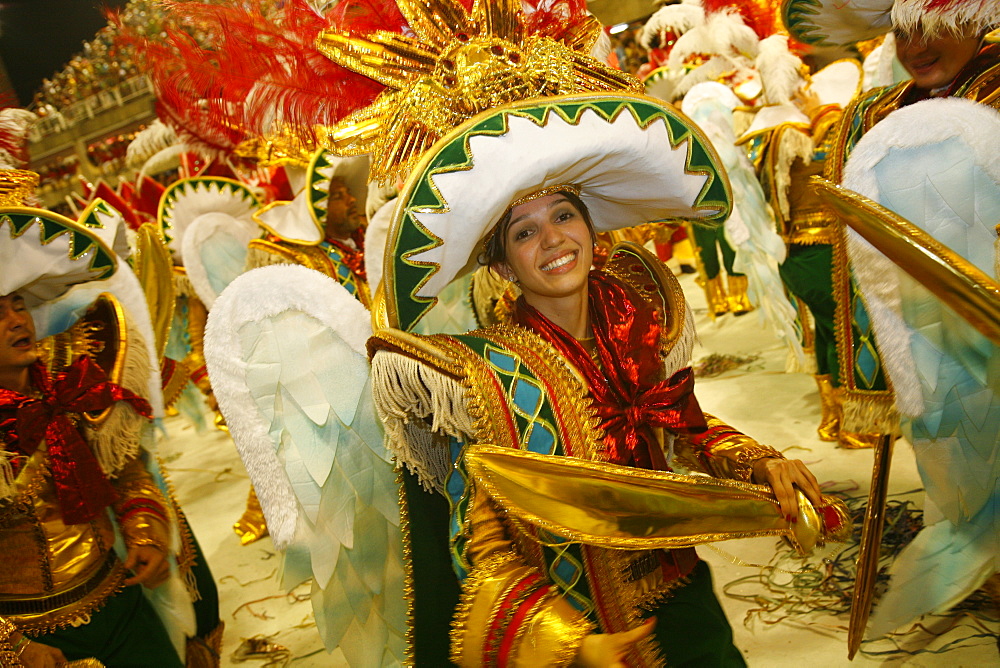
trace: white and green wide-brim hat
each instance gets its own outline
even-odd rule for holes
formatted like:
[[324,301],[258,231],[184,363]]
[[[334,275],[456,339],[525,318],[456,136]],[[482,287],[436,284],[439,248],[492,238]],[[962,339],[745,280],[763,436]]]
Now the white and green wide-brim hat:
[[128,249],[123,218],[118,212],[99,198],[89,205],[78,222],[52,212],[31,207],[9,206],[0,208],[0,296],[18,292],[32,308],[61,296],[73,285],[110,278],[116,271],[120,257],[127,257]]
[[258,197],[249,187],[235,180],[221,177],[193,177],[175,182],[164,191],[160,201],[158,219],[164,239],[176,262],[183,265],[182,239],[190,225],[199,217],[205,214],[225,214],[235,219],[234,224],[251,224],[253,213],[261,206]]
[[986,31],[1000,25],[1000,1],[996,0],[782,0],[782,18],[791,35],[803,43],[819,47],[843,46],[874,38],[898,28],[910,33],[919,26],[929,36],[969,29],[976,31]]
[[719,225],[729,214],[732,205],[730,187],[719,158],[701,130],[671,105],[640,95],[583,93],[511,103],[479,114],[460,125],[434,145],[411,172],[394,211],[386,248],[383,287],[385,324],[408,331],[435,303],[437,294],[455,278],[474,268],[486,237],[515,200],[547,188],[569,184],[578,189],[599,233],[667,219],[686,219]]

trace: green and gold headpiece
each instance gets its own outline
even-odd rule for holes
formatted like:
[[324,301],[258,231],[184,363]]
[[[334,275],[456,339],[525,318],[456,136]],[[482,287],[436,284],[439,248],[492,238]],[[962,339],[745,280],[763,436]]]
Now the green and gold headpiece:
[[409,330],[436,302],[436,295],[455,278],[474,267],[484,239],[514,201],[543,189],[567,183],[577,187],[599,233],[666,219],[689,219],[708,224],[723,222],[732,208],[730,187],[719,158],[700,129],[671,105],[640,95],[583,93],[513,103],[479,114],[445,136],[415,165],[396,206],[385,252],[384,303],[375,305],[378,324]]

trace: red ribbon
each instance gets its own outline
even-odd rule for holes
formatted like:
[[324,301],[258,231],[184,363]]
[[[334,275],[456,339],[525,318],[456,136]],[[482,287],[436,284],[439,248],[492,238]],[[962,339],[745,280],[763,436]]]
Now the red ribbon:
[[601,366],[599,367],[578,341],[519,297],[514,312],[514,321],[533,330],[549,342],[584,374],[605,438],[609,462],[657,470],[669,469],[654,431],[656,427],[677,432],[701,432],[707,427],[704,416],[693,393],[694,378],[689,366],[664,381],[660,347],[661,330],[657,312],[630,287],[605,273],[595,271],[590,274],[589,289],[590,317]]
[[47,444],[48,459],[64,521],[68,525],[89,522],[116,499],[116,493],[78,429],[70,419],[69,414],[102,411],[118,401],[127,401],[142,417],[151,418],[152,411],[149,403],[129,390],[109,381],[103,370],[89,357],[81,356],[54,379],[50,379],[43,364],[37,363],[31,367],[31,384],[44,395],[39,400],[13,391],[0,389],[0,426],[6,433],[8,445],[29,456],[35,452],[43,438]]

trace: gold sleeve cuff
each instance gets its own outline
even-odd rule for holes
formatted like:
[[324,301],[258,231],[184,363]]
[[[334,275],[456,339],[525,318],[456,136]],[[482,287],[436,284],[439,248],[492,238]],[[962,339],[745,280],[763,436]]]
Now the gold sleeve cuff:
[[780,452],[769,446],[763,445],[711,415],[705,414],[709,429],[705,433],[690,437],[696,452],[700,450],[698,458],[704,463],[708,473],[716,477],[738,480],[751,483],[754,463],[763,458],[785,458]]
[[511,551],[491,555],[465,579],[461,601],[457,610],[451,633],[451,660],[461,666],[496,666],[502,664],[520,666],[564,666],[573,661],[584,637],[595,629],[593,625],[554,591],[553,586],[532,567],[525,564],[516,552]]
[[170,506],[146,469],[138,459],[133,459],[122,470],[114,481],[114,485],[119,494],[119,498],[114,507],[126,545],[131,548],[150,544],[166,553],[170,544]]
[[124,541],[129,548],[144,546],[153,546],[165,554],[169,551],[169,528],[165,522],[156,516],[143,514],[138,514],[123,522],[121,527]]

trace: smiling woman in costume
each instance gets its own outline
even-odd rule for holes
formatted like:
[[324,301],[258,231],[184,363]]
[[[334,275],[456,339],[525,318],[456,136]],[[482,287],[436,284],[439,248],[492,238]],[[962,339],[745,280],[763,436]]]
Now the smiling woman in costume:
[[[455,130],[420,162],[401,196],[387,250],[385,279],[374,310],[387,320],[371,340],[374,398],[387,429],[387,443],[424,484],[448,497],[451,517],[447,548],[461,583],[461,601],[452,623],[451,660],[463,665],[657,665],[744,665],[704,565],[691,546],[717,537],[788,532],[799,523],[800,503],[829,508],[832,527],[844,519],[821,495],[816,481],[800,461],[789,461],[699,409],[689,362],[694,335],[691,316],[675,278],[641,247],[625,244],[615,247],[603,271],[591,271],[595,233],[670,217],[685,217],[715,224],[728,213],[729,190],[711,147],[686,117],[647,98],[576,95],[511,105],[483,114]],[[581,466],[596,467],[615,479],[590,491],[615,498],[639,468],[670,479],[656,494],[702,495],[694,478],[669,478],[675,467],[734,481],[733,492],[763,494],[753,483],[770,485],[774,492],[770,519],[729,516],[726,503],[680,506],[688,527],[667,537],[642,532],[604,542],[600,527],[560,526],[547,512],[559,504],[600,504],[576,486]],[[517,285],[521,293],[506,321],[465,335],[417,337],[405,332],[433,302],[433,294],[478,259]],[[532,478],[539,497],[522,506],[481,462],[484,445],[521,450],[530,461],[549,462],[552,455],[567,466],[559,483]],[[410,484],[407,490],[411,536],[432,531],[421,511],[427,497]],[[419,622],[421,562],[431,557],[416,550],[413,556]]]

